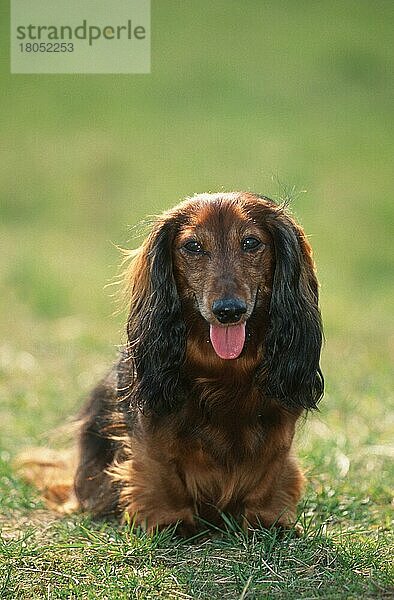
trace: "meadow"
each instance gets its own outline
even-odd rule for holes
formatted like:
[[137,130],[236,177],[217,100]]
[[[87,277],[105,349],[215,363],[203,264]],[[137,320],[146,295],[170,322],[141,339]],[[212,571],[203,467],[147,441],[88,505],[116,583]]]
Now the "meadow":
[[[392,512],[394,406],[392,393],[393,309],[392,260],[393,46],[394,13],[390,2],[358,0],[323,2],[206,0],[152,1],[152,73],[148,75],[11,75],[8,69],[8,13],[1,7],[0,183],[0,596],[6,598],[177,598],[221,599],[283,598],[392,598],[394,594]],[[181,542],[170,531],[153,537],[111,522],[93,522],[86,514],[60,518],[46,509],[37,492],[22,481],[13,467],[13,458],[25,447],[41,445],[62,446],[55,429],[76,413],[88,391],[116,357],[117,347],[124,339],[125,312],[115,304],[113,280],[121,258],[116,246],[136,247],[141,239],[139,222],[197,191],[249,189],[280,199],[292,197],[291,208],[310,237],[318,267],[326,342],[322,358],[327,390],[319,408],[299,428],[296,445],[309,482],[298,514],[305,534],[299,539],[272,531],[257,531],[247,539],[232,522],[211,538]]]

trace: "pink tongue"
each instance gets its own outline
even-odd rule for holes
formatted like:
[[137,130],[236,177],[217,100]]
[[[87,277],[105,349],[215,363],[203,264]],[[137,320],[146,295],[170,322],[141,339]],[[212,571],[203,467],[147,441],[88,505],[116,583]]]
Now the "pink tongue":
[[224,327],[215,325],[210,325],[210,339],[216,353],[221,359],[235,359],[241,354],[245,340],[245,323],[241,323],[243,324]]

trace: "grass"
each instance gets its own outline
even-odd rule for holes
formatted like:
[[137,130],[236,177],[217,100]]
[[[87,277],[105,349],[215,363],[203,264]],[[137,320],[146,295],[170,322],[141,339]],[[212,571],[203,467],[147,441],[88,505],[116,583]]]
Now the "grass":
[[10,598],[52,597],[57,598],[245,598],[355,598],[362,589],[363,597],[390,598],[389,548],[386,534],[377,531],[373,534],[361,530],[357,533],[340,532],[332,537],[323,529],[307,528],[305,537],[298,539],[289,534],[279,537],[276,531],[256,531],[246,539],[243,533],[231,527],[226,532],[218,532],[214,538],[190,541],[180,541],[169,532],[150,536],[125,528],[121,530],[109,524],[95,524],[86,519],[65,519],[57,523],[42,510],[37,515],[41,530],[29,528],[19,538],[3,539],[1,546],[3,561],[0,568],[3,578],[3,597]]
[[[274,3],[225,0],[174,3],[162,0],[153,3],[153,71],[147,76],[11,76],[7,61],[8,17],[2,4],[0,118],[3,144],[0,165],[0,595],[7,598],[347,598],[390,598],[394,595],[392,518],[393,444],[393,383],[391,370],[393,290],[390,278],[392,259],[392,137],[389,124],[392,118],[393,19],[390,3],[359,1],[320,3],[280,0]],[[113,244],[138,244],[129,226],[195,192],[220,189],[251,189],[274,196],[293,195],[293,210],[310,236],[318,265],[327,342],[322,359],[328,388],[320,410],[299,427],[297,449],[308,476],[308,486],[298,516],[306,531],[300,539],[260,530],[247,539],[233,526],[211,538],[182,542],[169,533],[151,537],[114,523],[93,523],[85,514],[60,519],[46,510],[35,491],[22,482],[12,467],[12,458],[23,448],[38,444],[63,445],[52,432],[77,410],[87,393],[114,358],[123,335],[124,314],[115,314],[111,288],[103,289],[116,273],[120,258]]]

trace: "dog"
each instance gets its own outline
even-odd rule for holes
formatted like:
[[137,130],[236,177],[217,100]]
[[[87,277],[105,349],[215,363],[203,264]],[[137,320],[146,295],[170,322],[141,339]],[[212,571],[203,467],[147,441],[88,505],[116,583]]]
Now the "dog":
[[[78,455],[71,477],[64,484],[46,483],[45,496],[60,509],[81,509],[101,518],[110,515],[133,521],[149,532],[174,524],[182,535],[190,536],[206,523],[221,524],[223,514],[229,514],[246,529],[258,527],[292,527],[305,479],[291,450],[296,424],[303,413],[316,407],[323,394],[324,382],[319,364],[323,333],[318,301],[318,287],[311,247],[302,229],[288,213],[287,207],[258,194],[247,192],[196,194],[158,217],[144,243],[135,254],[125,276],[130,309],[127,324],[127,341],[114,368],[95,388],[78,418]],[[42,469],[52,464],[32,457],[36,470],[31,479],[45,481]]]

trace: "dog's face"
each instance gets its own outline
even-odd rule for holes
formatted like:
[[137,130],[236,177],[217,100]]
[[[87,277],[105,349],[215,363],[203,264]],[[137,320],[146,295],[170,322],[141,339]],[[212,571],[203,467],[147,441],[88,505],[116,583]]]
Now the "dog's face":
[[274,265],[274,251],[272,237],[262,223],[250,217],[239,202],[218,201],[204,204],[191,211],[188,221],[182,224],[174,240],[173,258],[178,288],[182,301],[189,301],[206,321],[212,345],[217,355],[223,359],[235,359],[241,354],[244,346],[248,321],[255,311],[260,311],[267,306],[271,294]]
[[171,410],[177,402],[179,382],[186,373],[198,379],[202,373],[218,376],[247,372],[266,397],[278,398],[287,408],[314,408],[323,391],[323,380],[319,366],[322,330],[318,301],[318,288],[310,246],[301,228],[284,209],[268,199],[250,192],[223,194],[204,194],[185,201],[157,219],[150,234],[140,249],[128,275],[131,306],[127,327],[129,345],[127,351],[132,370],[126,361],[125,368],[136,381],[133,392],[136,403],[159,413]]

